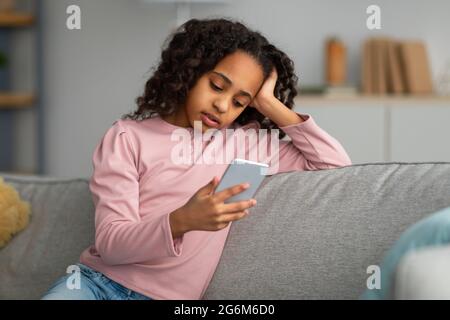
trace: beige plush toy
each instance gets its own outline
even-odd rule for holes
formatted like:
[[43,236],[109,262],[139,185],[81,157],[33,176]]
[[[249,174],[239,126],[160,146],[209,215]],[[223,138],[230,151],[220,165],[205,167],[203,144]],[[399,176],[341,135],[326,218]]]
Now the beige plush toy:
[[3,178],[0,176],[0,248],[4,247],[11,239],[13,235],[24,229],[28,224],[31,210],[30,209],[31,207],[29,203],[21,200],[17,191],[11,186],[5,183]]

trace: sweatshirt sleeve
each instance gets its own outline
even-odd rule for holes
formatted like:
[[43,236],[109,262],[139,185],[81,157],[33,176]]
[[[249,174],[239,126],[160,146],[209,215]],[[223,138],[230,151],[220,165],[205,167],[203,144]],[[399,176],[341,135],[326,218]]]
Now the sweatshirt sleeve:
[[111,265],[129,264],[142,262],[165,257],[176,257],[181,256],[183,236],[173,240],[169,220],[169,214],[157,215],[145,220],[141,219],[139,211],[139,175],[137,167],[138,160],[129,135],[118,120],[107,131],[101,141],[95,149],[93,156],[93,164],[94,170],[89,185],[93,197],[95,208],[95,248],[105,263]]
[[296,113],[305,120],[301,123],[280,127],[291,139],[291,141],[279,140],[279,159],[277,164],[271,156],[271,164],[269,168],[268,175],[272,174],[300,170],[316,170],[329,169],[351,165],[351,161],[348,155],[340,143],[317,125],[311,115]]

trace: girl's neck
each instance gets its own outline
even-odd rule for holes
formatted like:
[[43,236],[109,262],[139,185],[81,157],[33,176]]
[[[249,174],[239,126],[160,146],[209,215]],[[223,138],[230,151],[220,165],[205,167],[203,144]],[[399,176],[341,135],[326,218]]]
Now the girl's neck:
[[185,112],[183,108],[179,108],[178,110],[173,113],[169,115],[161,116],[162,119],[167,122],[175,126],[182,127],[184,128],[191,127],[191,125]]

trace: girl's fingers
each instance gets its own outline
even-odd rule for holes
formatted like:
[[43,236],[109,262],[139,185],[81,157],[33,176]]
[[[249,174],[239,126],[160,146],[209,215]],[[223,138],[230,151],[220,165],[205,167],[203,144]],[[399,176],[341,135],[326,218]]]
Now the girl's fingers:
[[222,214],[220,219],[220,223],[226,223],[242,219],[248,215],[248,210],[244,210],[246,211],[241,211],[232,213]]
[[219,192],[215,193],[213,196],[217,202],[218,201],[220,203],[224,202],[227,199],[233,196],[242,192],[248,188],[249,187],[245,187],[245,184],[240,184],[228,188]]
[[222,212],[230,213],[235,212],[242,211],[246,209],[250,208],[256,205],[256,200],[254,199],[251,199],[247,200],[229,203],[227,204],[223,204],[222,209],[223,207],[223,211]]

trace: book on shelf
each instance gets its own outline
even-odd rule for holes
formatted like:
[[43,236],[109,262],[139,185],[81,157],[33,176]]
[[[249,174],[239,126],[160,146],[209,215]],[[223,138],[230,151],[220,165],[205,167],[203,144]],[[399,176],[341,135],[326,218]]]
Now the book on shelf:
[[420,41],[400,41],[392,39],[388,37],[373,37],[366,40],[363,44],[362,49],[361,72],[361,89],[363,94],[401,94],[405,93],[412,94],[433,94],[433,89],[432,78],[427,54],[425,44]]
[[373,57],[374,61],[372,62],[373,66],[373,70],[372,75],[373,79],[372,84],[373,82],[373,92],[382,94],[386,93],[386,68],[385,70],[386,62],[386,57],[385,53],[386,43],[387,40],[384,38],[373,39],[372,49],[373,51]]
[[431,75],[426,49],[423,43],[418,41],[414,42],[410,41],[400,42],[400,53],[405,75],[405,82],[408,92],[418,94],[431,94],[433,90]]
[[402,76],[400,61],[398,57],[399,48],[399,44],[394,41],[388,41],[387,44],[387,91],[391,93],[398,94],[403,94],[405,91],[405,85]]

